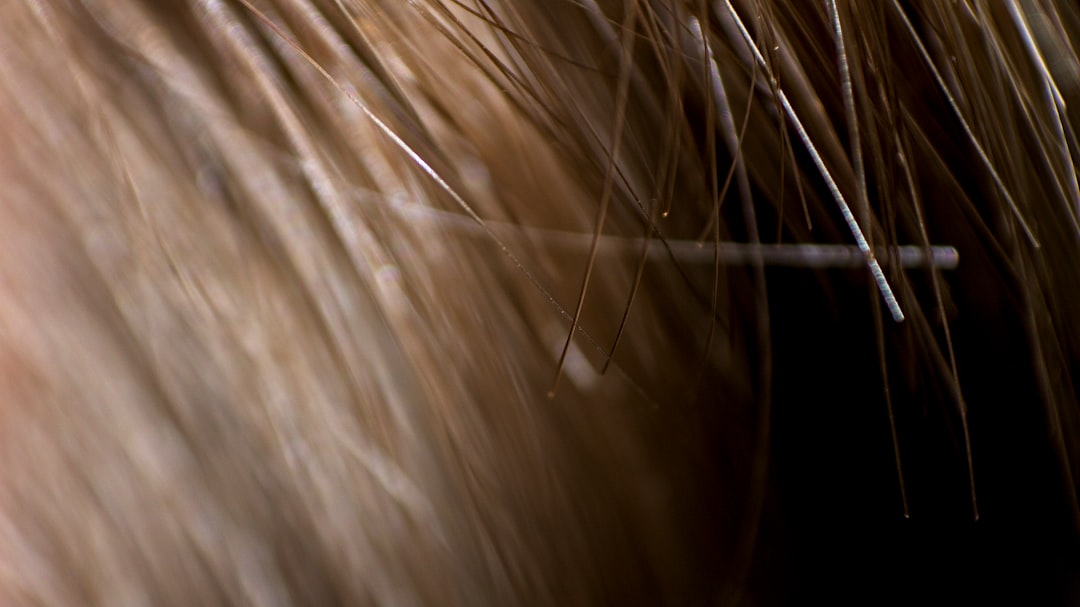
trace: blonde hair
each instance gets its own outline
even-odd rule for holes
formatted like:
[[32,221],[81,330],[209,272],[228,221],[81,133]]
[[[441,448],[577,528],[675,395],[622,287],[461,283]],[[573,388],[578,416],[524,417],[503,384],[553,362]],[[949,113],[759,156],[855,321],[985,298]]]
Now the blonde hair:
[[[770,481],[770,454],[788,474],[801,470],[776,442],[799,433],[791,405],[837,391],[836,403],[867,402],[875,451],[887,518],[960,502],[969,521],[994,504],[980,499],[980,439],[991,471],[995,459],[993,394],[1000,378],[1016,386],[1015,408],[1035,425],[1032,461],[1047,463],[1075,522],[1076,371],[1080,332],[1070,304],[1079,284],[1076,114],[1080,15],[1069,2],[819,2],[630,0],[237,0],[59,1],[0,5],[0,285],[0,458],[0,605],[654,604],[765,603],[789,596],[768,586],[787,557],[761,544],[803,497],[784,492],[806,481]],[[791,244],[840,245],[867,270],[770,269],[768,254]],[[933,263],[939,245],[953,246],[961,261],[953,275]],[[950,458],[939,478],[928,462],[944,453]],[[900,244],[924,263],[905,269]],[[997,338],[1005,354],[980,352]]]

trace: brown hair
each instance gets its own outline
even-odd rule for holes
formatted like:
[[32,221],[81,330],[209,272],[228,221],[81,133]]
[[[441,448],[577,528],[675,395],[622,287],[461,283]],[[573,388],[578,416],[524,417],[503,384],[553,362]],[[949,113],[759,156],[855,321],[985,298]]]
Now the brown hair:
[[[962,590],[1008,549],[1051,538],[1054,544],[1028,565],[1065,566],[1076,537],[1077,369],[1080,327],[1070,309],[1079,281],[1076,104],[1080,99],[1080,12],[1069,2],[546,0],[62,0],[0,5],[0,399],[0,605],[759,604],[792,600],[833,588],[843,567],[895,598],[906,592],[888,583],[951,571]],[[848,555],[826,558],[817,551],[829,541]]]

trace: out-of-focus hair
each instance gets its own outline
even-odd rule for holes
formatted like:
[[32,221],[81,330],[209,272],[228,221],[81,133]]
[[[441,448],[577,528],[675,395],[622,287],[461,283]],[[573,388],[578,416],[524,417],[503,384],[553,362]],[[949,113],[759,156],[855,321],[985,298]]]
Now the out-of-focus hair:
[[1078,362],[1080,358],[1080,188],[1077,180],[1080,13],[1071,1],[473,0],[17,0],[0,9],[0,605],[420,605],[768,604],[817,596],[907,602],[937,582],[952,590],[1061,598],[1077,570]]

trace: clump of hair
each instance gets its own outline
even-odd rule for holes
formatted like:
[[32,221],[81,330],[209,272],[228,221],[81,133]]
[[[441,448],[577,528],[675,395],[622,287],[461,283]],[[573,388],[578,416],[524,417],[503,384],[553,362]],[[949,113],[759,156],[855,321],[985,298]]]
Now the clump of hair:
[[1070,310],[1080,286],[1080,186],[1077,179],[1080,11],[1068,0],[816,2],[757,0],[59,0],[0,7],[0,605],[414,605],[777,604],[823,595],[910,603],[936,583],[959,595],[1064,597],[1079,566],[1077,501],[1079,321]]

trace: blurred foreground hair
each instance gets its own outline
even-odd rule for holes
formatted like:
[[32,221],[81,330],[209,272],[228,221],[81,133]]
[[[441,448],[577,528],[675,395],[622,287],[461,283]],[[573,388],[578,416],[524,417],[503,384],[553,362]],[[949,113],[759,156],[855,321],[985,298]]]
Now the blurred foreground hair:
[[0,605],[755,605],[809,600],[911,603],[926,592],[1068,601],[1077,562],[1078,366],[1080,359],[1080,189],[1077,178],[1080,12],[1071,0],[820,0],[15,0],[0,8]]

